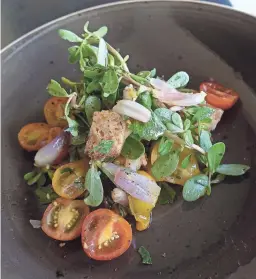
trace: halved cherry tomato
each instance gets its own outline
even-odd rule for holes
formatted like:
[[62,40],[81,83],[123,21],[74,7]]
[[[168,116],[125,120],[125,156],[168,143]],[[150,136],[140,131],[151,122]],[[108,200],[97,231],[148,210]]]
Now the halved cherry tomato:
[[64,128],[68,126],[67,120],[63,119],[64,115],[65,117],[64,109],[65,111],[65,106],[68,99],[69,98],[63,97],[52,97],[45,103],[44,110],[45,119],[49,125]]
[[229,109],[238,101],[239,97],[238,93],[236,92],[232,89],[226,88],[223,86],[217,83],[211,82],[205,82],[200,84],[200,91],[204,91],[207,95],[206,98],[206,102],[215,107],[220,109],[227,110]]
[[48,143],[51,142],[51,141],[62,133],[63,129],[59,127],[52,127],[51,129],[50,127],[48,138]]
[[42,221],[42,230],[50,237],[57,240],[63,241],[67,241],[72,240],[80,236],[82,228],[83,221],[85,216],[89,214],[89,207],[81,200],[73,200],[75,201],[67,200],[62,198],[58,198],[48,206],[43,216]]
[[30,123],[32,124],[28,124],[23,127],[22,128],[18,134],[18,138],[19,142],[22,147],[23,148],[28,151],[37,151],[48,143],[49,131],[51,127],[47,124],[43,123]]
[[85,180],[85,176],[89,168],[89,162],[88,158],[84,158],[86,159],[82,160],[65,164],[58,168],[55,172],[53,176],[52,183],[54,191],[60,196],[67,199],[74,199],[78,197],[83,193],[85,192],[84,184]]
[[123,218],[119,215],[110,210],[106,209],[98,209],[98,210],[91,212],[84,220],[82,228],[82,245],[85,252],[88,256],[96,260],[111,260],[118,257],[124,253],[130,246],[132,239],[132,230],[130,224]]

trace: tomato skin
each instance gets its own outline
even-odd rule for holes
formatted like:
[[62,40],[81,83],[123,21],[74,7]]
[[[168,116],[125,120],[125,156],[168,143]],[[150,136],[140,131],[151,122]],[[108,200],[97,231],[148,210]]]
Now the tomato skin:
[[[78,197],[85,192],[85,188],[81,188],[75,187],[74,183],[75,179],[80,178],[85,176],[89,168],[89,158],[84,158],[86,159],[82,160],[65,164],[59,167],[54,173],[52,181],[53,188],[56,193],[60,196],[67,199],[74,199]],[[70,169],[72,170],[71,174],[70,172],[66,172],[62,173],[65,169]]]
[[238,93],[231,89],[225,87],[217,83],[211,82],[205,82],[200,84],[200,91],[204,91],[207,95],[205,99],[207,103],[208,103],[213,106],[224,110],[228,110],[229,109],[238,101],[239,97]]
[[104,261],[111,260],[120,256],[130,247],[132,239],[132,230],[130,224],[123,218],[119,215],[110,210],[106,209],[99,209],[90,213],[84,220],[82,228],[82,245],[85,252],[92,259]]
[[31,123],[22,127],[19,133],[18,134],[18,139],[20,144],[22,148],[28,151],[37,151],[48,143],[49,135],[49,131],[51,127],[47,124],[43,123]]
[[66,120],[62,118],[65,116],[64,109],[68,98],[64,97],[52,97],[45,103],[44,108],[44,113],[46,121],[49,125],[55,127],[59,127],[64,128],[68,126],[68,124]]
[[[41,223],[42,223],[42,230],[50,237],[57,240],[63,241],[67,241],[75,239],[79,237],[81,233],[83,221],[85,216],[89,214],[89,207],[85,204],[83,200],[67,200],[62,198],[58,198],[48,206],[44,213]],[[63,224],[58,224],[60,225],[56,228],[49,224],[50,215],[55,206],[56,203],[64,208],[63,210],[66,210],[70,208],[70,210],[74,209],[78,210],[79,214],[79,218],[76,225],[71,229],[69,231],[65,231]],[[63,223],[63,219],[62,217],[62,221]]]

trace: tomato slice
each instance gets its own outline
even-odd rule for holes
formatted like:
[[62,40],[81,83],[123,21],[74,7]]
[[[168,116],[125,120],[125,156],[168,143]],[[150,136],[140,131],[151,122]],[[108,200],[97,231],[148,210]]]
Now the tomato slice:
[[74,199],[78,197],[82,194],[83,194],[85,190],[84,188],[85,176],[89,168],[89,158],[84,158],[86,159],[82,160],[65,164],[58,168],[55,172],[53,176],[52,183],[54,191],[60,196],[67,199]]
[[79,200],[67,200],[62,198],[58,198],[48,206],[43,216],[42,221],[42,230],[50,237],[57,240],[63,241],[67,241],[72,240],[80,236],[83,222],[85,216],[89,214],[89,208],[83,201]]
[[62,118],[65,116],[64,109],[65,111],[65,106],[68,99],[69,98],[63,97],[52,97],[46,102],[44,108],[44,112],[45,118],[48,124],[52,126],[64,128],[68,126],[67,120]]
[[119,215],[110,210],[106,209],[98,209],[98,210],[91,212],[84,220],[82,228],[82,245],[85,252],[88,256],[96,260],[111,260],[120,256],[130,247],[132,239],[132,230],[130,224],[123,218]]
[[18,134],[18,139],[20,144],[22,148],[28,151],[37,151],[48,143],[48,140],[50,127],[48,124],[42,123],[31,123],[29,124],[28,124],[23,127],[22,128]]
[[206,98],[206,102],[215,107],[220,109],[227,110],[229,109],[238,101],[239,97],[238,93],[236,92],[232,89],[226,88],[223,86],[217,83],[211,82],[205,82],[200,84],[200,91],[204,91],[207,95]]

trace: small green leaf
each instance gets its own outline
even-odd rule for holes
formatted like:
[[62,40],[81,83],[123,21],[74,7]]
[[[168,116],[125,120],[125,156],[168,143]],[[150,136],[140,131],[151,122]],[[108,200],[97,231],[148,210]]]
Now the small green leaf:
[[215,178],[211,180],[211,184],[217,184],[221,182],[225,179],[226,175],[222,174],[217,174]]
[[184,87],[188,84],[189,80],[189,76],[186,72],[182,71],[178,72],[171,77],[167,82],[172,88],[180,88]]
[[60,173],[62,174],[67,173],[71,173],[69,174],[73,173],[73,169],[72,169],[68,167],[64,168],[63,168]]
[[168,130],[172,133],[175,134],[184,132],[182,131],[184,130],[180,128],[172,123],[167,123],[167,125],[166,125]]
[[101,38],[99,42],[99,46],[97,56],[97,64],[98,64],[105,67],[106,65],[107,67],[108,57],[108,53],[107,46],[105,40]]
[[65,40],[69,41],[70,42],[81,42],[84,40],[78,36],[74,33],[70,31],[62,29],[61,28],[58,32],[60,37]]
[[199,138],[200,147],[204,149],[207,153],[208,151],[212,146],[210,135],[211,134],[207,131],[205,130],[202,130],[200,134],[200,140]]
[[156,73],[156,69],[154,67],[150,72],[150,76],[151,78],[155,77]]
[[153,176],[158,180],[171,175],[177,168],[179,161],[179,156],[177,152],[173,152],[166,154],[159,157],[154,163],[151,169]]
[[93,152],[98,152],[102,154],[106,154],[109,153],[114,143],[114,141],[112,140],[102,140],[98,145],[93,148]]
[[194,142],[191,131],[190,130],[186,130],[188,131],[185,131],[183,135],[183,139],[185,140],[186,145],[191,146],[193,143],[194,145]]
[[149,109],[151,109],[152,105],[152,97],[150,93],[146,91],[147,92],[144,92],[140,94],[139,95],[136,101],[145,107]]
[[121,152],[121,155],[131,160],[135,160],[139,158],[145,153],[145,149],[143,144],[141,142],[130,136],[126,139]]
[[141,72],[137,73],[137,76],[145,78],[149,78],[151,74],[151,72],[149,71],[139,71]]
[[[104,96],[106,94],[108,95],[113,94],[117,91],[119,84],[119,80],[115,70],[113,69],[108,69],[105,73],[102,80],[101,84],[104,92]],[[105,97],[107,97],[106,95]]]
[[39,180],[43,173],[41,172],[39,173],[27,181],[27,184],[30,186],[34,184]]
[[166,125],[172,121],[172,116],[173,112],[170,110],[166,108],[157,108],[154,112],[165,125]]
[[179,114],[175,112],[175,113],[172,114],[172,118],[170,119],[172,119],[172,123],[178,127],[182,130],[183,130],[183,122]]
[[118,97],[117,98],[118,94],[118,91],[114,92],[116,93],[111,94],[108,96],[107,97],[103,96],[102,97],[102,101],[105,107],[109,109],[112,109],[113,107],[116,103],[116,101]]
[[221,142],[218,142],[211,146],[208,151],[207,156],[209,167],[209,172],[212,174],[216,172],[216,170],[220,164],[221,161],[224,155],[225,151],[225,144]]
[[68,95],[68,94],[64,88],[62,88],[60,84],[56,81],[52,79],[48,85],[46,89],[47,89],[48,93],[53,96],[60,97],[67,97]]
[[158,152],[160,155],[164,155],[168,154],[171,150],[173,143],[173,142],[168,139],[164,137],[162,137],[159,144],[158,151]]
[[45,185],[46,181],[46,177],[45,174],[42,174],[38,180],[37,181],[37,186],[40,187],[44,185]]
[[101,91],[101,86],[99,82],[99,80],[95,79],[91,81],[88,85],[86,89],[86,92],[89,94]]
[[96,78],[98,78],[102,77],[104,72],[103,69],[98,66],[96,67],[87,67],[84,71],[84,77],[92,80]]
[[93,32],[93,33],[96,37],[101,38],[105,36],[107,34],[108,30],[107,26],[104,26],[100,27],[97,31]]
[[81,83],[74,82],[65,77],[61,77],[61,81],[67,85],[71,87],[75,87],[81,84]]
[[85,102],[85,106],[84,107],[88,122],[89,122],[90,125],[92,122],[94,112],[102,110],[101,109],[101,100],[97,97],[92,95],[87,98]]
[[143,265],[144,264],[150,265],[152,264],[152,260],[150,254],[147,249],[143,246],[141,246],[138,250],[139,253],[141,257]]
[[165,182],[161,182],[157,184],[161,187],[161,190],[157,203],[161,205],[170,204],[172,204],[174,201],[176,197],[176,191],[170,186]]
[[68,131],[73,135],[71,136],[77,137],[78,135],[78,129],[79,125],[78,125],[77,121],[76,121],[72,119],[68,116],[66,116],[66,119],[68,123],[69,128],[65,130]]
[[201,121],[207,118],[210,118],[213,113],[214,113],[215,109],[205,106],[201,106],[203,107],[198,107],[198,108],[192,118],[192,121],[195,122]]
[[68,50],[69,54],[69,58],[68,59],[69,63],[74,64],[78,62],[80,57],[80,50],[78,46],[71,46],[73,47],[69,47]]
[[48,204],[52,202],[54,200],[59,197],[54,191],[53,192],[52,186],[47,186],[45,187],[38,187],[35,191],[35,193],[41,205],[42,204]]
[[93,163],[91,167],[88,171],[86,175],[85,184],[85,188],[88,190],[89,194],[84,200],[85,203],[90,206],[95,207],[99,206],[102,203],[103,199],[103,187],[99,173],[96,167],[95,167]]
[[185,119],[184,124],[183,122],[184,126],[184,130],[186,131],[187,129],[188,131],[191,125],[191,121],[189,119]]
[[186,169],[188,166],[189,165],[192,154],[187,155],[182,161],[181,164],[181,168]]
[[208,178],[207,176],[203,174],[199,174],[187,180],[184,185],[182,193],[184,200],[191,202],[191,201],[195,201],[206,194],[208,186]]
[[223,165],[219,165],[216,169],[216,173],[217,172],[224,175],[233,176],[239,176],[245,174],[250,168],[249,166],[241,164],[221,164]]
[[53,179],[54,171],[49,169],[47,172],[47,174],[50,180],[52,180]]
[[30,172],[29,172],[24,175],[24,180],[28,181],[29,180],[35,176],[36,174],[36,172],[34,171]]

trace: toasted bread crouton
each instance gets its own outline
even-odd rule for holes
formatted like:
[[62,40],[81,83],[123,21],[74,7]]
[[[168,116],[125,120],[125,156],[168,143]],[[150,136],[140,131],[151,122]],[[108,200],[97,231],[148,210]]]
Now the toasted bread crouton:
[[[99,160],[109,158],[115,158],[119,156],[121,152],[124,143],[127,136],[127,129],[126,124],[122,117],[118,113],[106,110],[99,112],[94,112],[93,119],[87,143],[86,144],[85,151],[91,159],[95,160]],[[107,154],[103,154],[98,151],[96,147],[104,140],[112,140],[113,144],[110,150]]]

